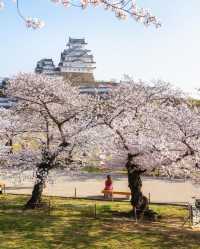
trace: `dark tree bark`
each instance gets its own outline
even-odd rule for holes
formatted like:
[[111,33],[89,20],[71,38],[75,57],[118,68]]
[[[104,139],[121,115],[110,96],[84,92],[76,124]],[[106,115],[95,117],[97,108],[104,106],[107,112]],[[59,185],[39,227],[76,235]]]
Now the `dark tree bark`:
[[128,154],[128,157],[126,165],[127,170],[128,174],[128,179],[129,187],[131,191],[131,204],[133,208],[134,213],[136,208],[136,213],[138,218],[146,211],[148,210],[148,198],[142,194],[142,184],[141,175],[146,171],[144,170],[140,170],[132,161],[132,160],[134,157],[134,155],[130,154]]
[[33,209],[40,206],[41,205],[42,195],[45,183],[49,170],[49,165],[45,163],[41,163],[40,165],[39,163],[36,174],[36,180],[33,189],[31,197],[28,201],[25,206],[25,208],[32,209]]
[[8,152],[12,154],[13,152],[13,139],[12,138],[8,138],[8,140],[5,145],[5,146],[9,146],[10,148],[10,152]]
[[40,182],[36,182],[33,189],[31,197],[28,201],[25,206],[26,208],[33,209],[37,207],[41,204],[41,199],[44,186],[44,183]]
[[34,185],[31,197],[28,201],[25,206],[25,208],[29,208],[32,209],[42,205],[41,204],[42,195],[45,184],[49,171],[59,164],[57,164],[55,163],[56,159],[56,158],[61,151],[70,144],[66,142],[65,143],[65,138],[62,140],[64,141],[59,147],[61,148],[55,153],[51,154],[49,151],[49,144],[46,149],[45,147],[43,150],[42,157],[42,161],[41,163],[37,165],[36,178],[35,185]]

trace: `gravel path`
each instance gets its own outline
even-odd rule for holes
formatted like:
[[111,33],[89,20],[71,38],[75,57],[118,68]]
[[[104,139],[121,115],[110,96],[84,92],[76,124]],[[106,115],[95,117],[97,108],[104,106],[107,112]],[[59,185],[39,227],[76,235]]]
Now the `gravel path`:
[[[104,181],[106,176],[102,174],[84,174],[75,176],[69,176],[62,173],[57,173],[56,179],[58,179],[53,183],[48,183],[45,189],[44,194],[48,195],[63,196],[72,197],[75,193],[75,187],[76,189],[76,193],[78,197],[97,197],[102,196],[101,191],[104,186]],[[179,181],[173,181],[161,179],[143,178],[143,192],[148,196],[150,192],[152,202],[176,202],[174,203],[190,202],[193,196],[200,198],[200,185],[194,185],[188,181],[177,180]],[[32,189],[33,183],[29,178],[31,177],[25,177],[21,183],[15,184],[9,177],[8,179],[0,177],[0,181],[3,180],[6,184],[7,187],[6,192],[9,193],[17,193],[30,194]],[[123,191],[129,191],[127,180],[126,176],[122,175],[114,174],[113,176],[114,186],[114,190]]]

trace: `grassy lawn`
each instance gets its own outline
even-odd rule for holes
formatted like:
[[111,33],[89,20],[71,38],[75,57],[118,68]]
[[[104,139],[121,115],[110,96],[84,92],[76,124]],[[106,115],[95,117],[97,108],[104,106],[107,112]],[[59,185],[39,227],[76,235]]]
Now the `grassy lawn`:
[[[47,249],[74,249],[78,248],[91,249],[131,249],[158,248],[163,249],[168,248],[181,249],[200,248],[200,232],[193,231],[187,226],[182,228],[185,216],[187,216],[187,210],[181,207],[151,205],[153,209],[161,214],[162,218],[159,222],[141,222],[137,225],[131,218],[120,218],[119,213],[130,211],[129,203],[119,202],[98,202],[83,200],[76,200],[56,198],[51,198],[52,208],[50,213],[46,210],[29,210],[23,211],[23,205],[28,197],[22,196],[9,195],[4,197],[0,196],[0,249]],[[97,209],[97,219],[94,218],[94,212],[95,202]]]

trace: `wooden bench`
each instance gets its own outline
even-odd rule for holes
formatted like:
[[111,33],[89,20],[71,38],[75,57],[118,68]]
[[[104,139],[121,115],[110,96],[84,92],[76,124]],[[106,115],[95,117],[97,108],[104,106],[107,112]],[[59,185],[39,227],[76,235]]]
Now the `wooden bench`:
[[104,197],[105,199],[107,194],[109,197],[109,194],[112,200],[113,200],[114,195],[121,195],[125,196],[129,199],[130,199],[131,193],[131,192],[116,191],[108,190],[102,190],[103,195],[104,193]]

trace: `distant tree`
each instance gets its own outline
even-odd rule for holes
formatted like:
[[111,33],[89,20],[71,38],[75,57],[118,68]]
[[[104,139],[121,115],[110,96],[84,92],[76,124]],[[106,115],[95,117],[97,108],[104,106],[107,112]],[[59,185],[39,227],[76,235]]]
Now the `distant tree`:
[[[77,0],[79,1],[71,0],[49,0],[54,3],[62,5],[65,7],[78,7],[84,9],[90,6],[97,7],[95,6],[100,6],[107,10],[114,12],[115,16],[120,19],[125,19],[129,16],[134,18],[137,21],[142,23],[147,26],[152,24],[160,28],[161,24],[157,18],[153,15],[151,13],[148,9],[140,8],[137,5],[135,0],[122,0],[118,1],[112,0]],[[41,28],[44,26],[44,22],[37,18],[28,17],[25,17],[20,8],[19,3],[20,5],[20,0],[13,0],[14,3],[16,3],[17,11],[19,15],[23,20],[26,24],[28,28],[32,28],[34,29]],[[8,0],[0,0],[0,10],[4,8],[6,1],[10,1]]]
[[[86,152],[88,140],[87,137],[87,131],[92,126],[93,118],[91,114],[92,110],[91,100],[89,96],[80,95],[78,88],[72,86],[61,79],[55,78],[51,78],[42,75],[28,74],[19,74],[15,79],[10,82],[7,88],[7,94],[15,98],[17,102],[13,109],[6,110],[2,109],[0,112],[0,126],[1,146],[0,154],[1,161],[6,162],[2,165],[8,170],[13,167],[20,171],[30,169],[35,171],[35,183],[31,197],[26,206],[28,208],[34,208],[40,203],[44,185],[50,170],[61,166],[67,169],[77,169],[82,166],[81,155],[83,147]],[[12,150],[13,140],[15,138],[23,140],[25,137],[30,140],[33,139],[37,141],[37,148],[22,148],[16,151]]]

